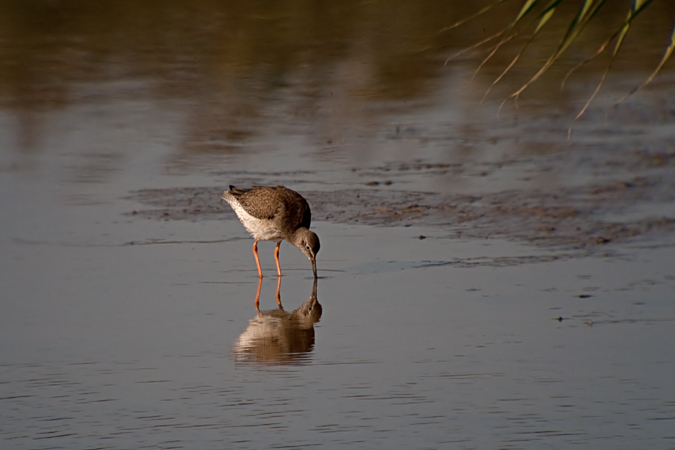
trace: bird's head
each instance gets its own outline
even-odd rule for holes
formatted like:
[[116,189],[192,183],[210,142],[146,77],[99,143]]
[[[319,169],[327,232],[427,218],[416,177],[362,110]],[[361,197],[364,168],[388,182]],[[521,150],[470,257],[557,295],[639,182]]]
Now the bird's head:
[[320,241],[317,235],[313,232],[306,228],[300,228],[296,231],[292,244],[299,248],[301,252],[307,256],[312,264],[312,268],[315,278],[317,277],[316,260],[316,256],[320,249]]

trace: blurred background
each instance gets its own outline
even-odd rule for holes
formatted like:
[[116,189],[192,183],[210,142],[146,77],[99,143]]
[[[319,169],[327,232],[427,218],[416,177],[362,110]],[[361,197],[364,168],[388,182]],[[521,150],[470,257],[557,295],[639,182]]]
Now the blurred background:
[[[5,0],[0,3],[0,103],[4,170],[39,164],[39,154],[53,152],[53,133],[72,139],[70,151],[98,156],[83,166],[78,176],[90,179],[123,166],[127,154],[147,151],[137,146],[138,134],[166,147],[162,169],[188,173],[214,164],[213,157],[273,152],[281,145],[305,146],[312,155],[324,154],[324,161],[343,158],[386,159],[394,149],[381,146],[385,133],[415,133],[412,137],[485,143],[513,137],[515,125],[524,141],[536,139],[539,150],[554,139],[532,138],[544,128],[562,136],[593,90],[609,59],[605,54],[573,74],[564,90],[559,86],[568,69],[592,55],[601,43],[622,23],[632,2],[609,2],[554,67],[522,94],[519,111],[509,101],[496,122],[498,105],[532,76],[558,45],[579,5],[566,2],[516,65],[479,106],[482,96],[519,50],[528,34],[524,32],[495,54],[474,77],[474,72],[492,47],[488,44],[448,61],[450,57],[501,30],[519,13],[520,2],[507,2],[457,28],[445,29],[491,2],[395,1],[391,2],[243,1],[111,1]],[[643,81],[654,69],[666,47],[675,11],[673,2],[654,2],[635,21],[596,105],[580,122],[602,127],[613,103]],[[625,102],[641,122],[673,112],[662,104],[674,81],[670,63],[649,89],[658,100],[639,94]],[[113,143],[92,129],[106,120],[113,122],[118,141]],[[524,122],[547,117],[547,123],[530,128]],[[621,110],[608,116],[623,127]]]

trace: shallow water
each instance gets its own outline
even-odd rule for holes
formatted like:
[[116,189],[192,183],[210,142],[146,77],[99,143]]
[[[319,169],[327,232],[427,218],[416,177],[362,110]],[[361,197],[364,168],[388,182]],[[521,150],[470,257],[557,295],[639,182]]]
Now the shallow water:
[[[490,79],[468,81],[479,60],[474,57],[443,67],[446,56],[482,35],[479,26],[451,38],[437,31],[464,10],[420,10],[403,3],[380,17],[360,3],[308,11],[225,9],[221,4],[192,7],[169,1],[165,9],[102,2],[98,8],[54,2],[50,9],[2,4],[5,75],[0,84],[0,202],[3,208],[0,266],[0,448],[395,448],[675,448],[675,354],[675,286],[672,183],[674,167],[672,68],[604,120],[606,110],[650,69],[620,62],[603,98],[575,127],[573,145],[566,143],[566,130],[600,68],[579,76],[566,96],[557,95],[558,80],[545,80],[515,108],[494,115],[504,91],[477,107]],[[271,243],[259,244],[265,278],[259,286],[249,238],[226,205],[196,197],[235,184],[284,184],[308,195],[316,210],[312,227],[322,239],[316,297],[321,307],[320,320],[297,318],[314,292],[309,261],[286,243],[280,251],[284,275],[278,288]],[[575,208],[573,225],[619,224],[632,231],[586,247],[564,239],[539,243],[538,227],[560,226],[566,217],[549,217],[547,209],[525,209],[557,199],[553,206]],[[467,209],[490,217],[458,223],[450,215],[416,214],[417,208],[436,206],[455,195],[480,199]],[[322,204],[321,192],[372,192],[380,215],[371,214],[367,205],[334,197]],[[517,221],[521,210],[478,209],[496,202],[523,207],[534,221]],[[658,50],[660,20],[640,35]]]
[[[435,230],[403,228],[373,232],[367,227],[320,224],[316,228],[328,236],[317,293],[324,313],[314,328],[316,342],[285,357],[258,351],[255,357],[238,358],[240,341],[255,318],[256,275],[247,241],[207,244],[110,245],[98,247],[16,243],[35,282],[20,286],[9,277],[3,284],[21,292],[22,301],[6,306],[3,323],[3,438],[6,448],[279,447],[350,445],[360,448],[392,446],[520,447],[565,447],[575,444],[602,448],[671,447],[675,406],[671,376],[675,364],[670,350],[673,334],[672,293],[675,282],[669,265],[675,249],[626,248],[621,259],[578,258],[544,263],[528,262],[543,252],[499,241],[479,243],[432,237]],[[312,284],[308,263],[285,247],[281,258],[288,270],[281,283],[281,298],[288,311],[297,308],[311,296]],[[263,279],[260,301],[262,311],[276,309],[276,276]],[[199,224],[170,225],[170,233],[198,235]],[[265,271],[273,274],[272,246],[261,245]],[[485,264],[467,265],[462,262],[484,258]],[[431,236],[423,241],[416,238],[418,232]]]

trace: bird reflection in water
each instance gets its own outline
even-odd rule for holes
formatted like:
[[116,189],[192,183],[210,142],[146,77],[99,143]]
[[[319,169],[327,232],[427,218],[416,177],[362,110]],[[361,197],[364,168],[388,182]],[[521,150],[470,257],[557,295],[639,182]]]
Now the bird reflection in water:
[[306,363],[309,359],[315,340],[314,324],[320,320],[322,313],[322,308],[317,298],[317,279],[314,279],[312,293],[309,299],[299,307],[290,313],[285,311],[282,306],[280,293],[281,277],[277,283],[276,299],[278,306],[276,310],[261,311],[259,307],[262,279],[259,280],[255,301],[256,317],[250,320],[247,329],[243,332],[233,346],[234,357],[236,362],[256,363],[266,365],[293,365]]

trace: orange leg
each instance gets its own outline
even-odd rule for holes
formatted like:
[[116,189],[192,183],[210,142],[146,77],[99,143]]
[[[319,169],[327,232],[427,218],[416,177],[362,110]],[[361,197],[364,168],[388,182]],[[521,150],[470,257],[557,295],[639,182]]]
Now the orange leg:
[[261,289],[262,282],[262,278],[259,278],[259,279],[256,296],[255,301],[255,308],[259,316],[261,313],[260,314],[259,304],[259,300]]
[[260,264],[258,255],[257,246],[258,240],[255,240],[253,244],[253,251],[256,262],[259,275],[260,278],[263,278],[263,276]]
[[283,307],[281,301],[280,291],[281,281],[281,277],[278,278],[278,279],[276,295],[276,299],[279,309],[283,310]]
[[275,259],[277,267],[278,276],[280,277],[282,276],[280,267],[279,254],[279,253],[281,242],[278,242],[276,247],[275,250]]

